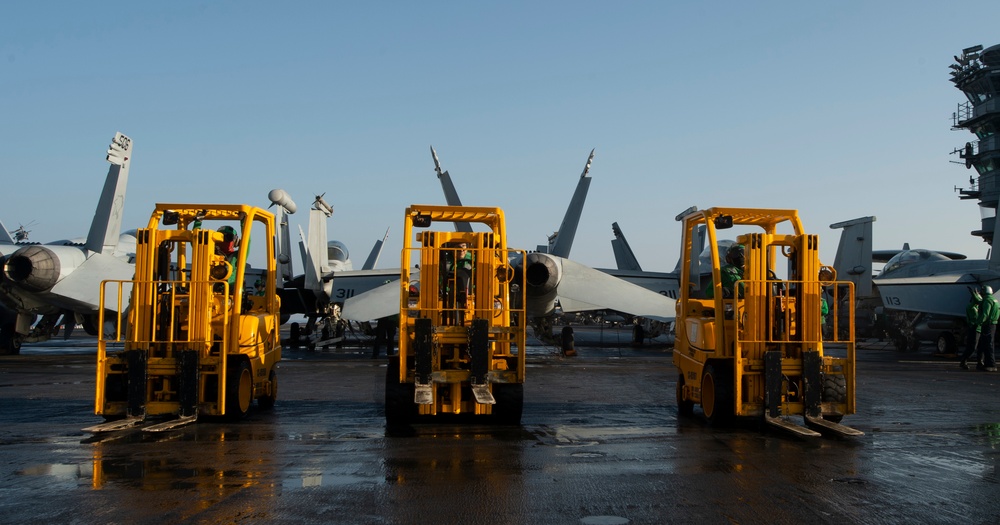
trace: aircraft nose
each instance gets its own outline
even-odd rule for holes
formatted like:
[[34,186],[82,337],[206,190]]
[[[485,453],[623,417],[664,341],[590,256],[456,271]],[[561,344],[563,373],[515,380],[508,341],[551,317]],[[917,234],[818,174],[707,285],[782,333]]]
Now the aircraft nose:
[[58,280],[60,269],[59,259],[52,251],[44,247],[35,245],[21,248],[14,252],[6,261],[3,266],[4,276],[19,286],[30,291],[39,292],[51,289]]

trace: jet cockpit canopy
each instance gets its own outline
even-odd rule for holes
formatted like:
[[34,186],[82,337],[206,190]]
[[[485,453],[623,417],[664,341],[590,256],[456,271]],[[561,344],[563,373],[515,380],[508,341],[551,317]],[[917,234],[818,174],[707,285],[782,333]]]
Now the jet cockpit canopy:
[[880,272],[879,277],[884,277],[910,264],[937,261],[947,261],[952,259],[937,252],[924,249],[903,250],[888,260]]

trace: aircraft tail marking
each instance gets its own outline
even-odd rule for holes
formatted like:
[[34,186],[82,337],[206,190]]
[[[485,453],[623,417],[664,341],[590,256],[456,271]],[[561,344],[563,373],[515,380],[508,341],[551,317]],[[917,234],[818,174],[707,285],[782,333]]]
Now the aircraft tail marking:
[[120,233],[130,161],[132,154],[132,140],[120,132],[117,132],[108,150],[106,160],[111,163],[101,196],[89,231],[85,247],[88,251],[111,254],[117,246]]

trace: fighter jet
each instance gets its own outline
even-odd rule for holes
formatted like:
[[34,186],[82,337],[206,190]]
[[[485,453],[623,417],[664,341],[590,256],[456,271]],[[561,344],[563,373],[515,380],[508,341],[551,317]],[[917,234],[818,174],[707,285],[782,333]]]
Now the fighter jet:
[[[864,217],[831,225],[831,228],[844,228],[835,265],[839,279],[854,281],[857,301],[856,332],[864,335],[878,319],[880,324],[870,335],[881,335],[877,332],[884,329],[899,351],[916,349],[922,340],[934,340],[938,353],[953,353],[957,346],[964,324],[965,312],[970,296],[970,289],[989,284],[996,291],[1000,285],[1000,263],[995,256],[988,259],[969,259],[963,254],[925,249],[911,249],[908,243],[898,250],[872,250],[871,224],[876,217]],[[885,263],[880,272],[874,276],[872,263]]]
[[989,259],[967,259],[964,255],[924,249],[911,249],[907,246],[887,261],[878,276],[872,279],[882,300],[882,304],[888,317],[888,330],[898,350],[916,349],[921,339],[928,338],[919,334],[922,324],[932,323],[942,329],[932,336],[935,340],[939,353],[952,353],[957,346],[961,329],[964,325],[965,310],[970,298],[970,290],[989,285],[995,291],[1000,290],[1000,265],[994,255]]
[[[119,132],[114,137],[105,159],[111,163],[102,193],[86,239],[71,239],[41,244],[33,243],[17,244],[7,235],[0,239],[0,268],[0,301],[14,315],[6,315],[0,330],[0,353],[18,353],[23,342],[43,341],[50,338],[61,317],[69,330],[80,319],[87,333],[96,335],[99,304],[99,284],[102,280],[130,279],[134,272],[133,260],[135,249],[134,231],[121,234],[120,230],[130,163],[134,145],[129,137]],[[35,324],[38,315],[43,317]],[[0,231],[8,231],[0,225]]]
[[[559,229],[556,233],[549,237],[547,245],[541,245],[522,260],[510,261],[513,268],[526,274],[525,308],[527,316],[531,319],[536,336],[545,339],[551,338],[551,315],[555,310],[557,299],[564,313],[607,309],[666,321],[674,317],[675,300],[568,259],[591,180],[589,173],[594,155],[592,149]],[[377,318],[392,314],[399,304],[399,288],[390,286],[377,289],[344,302],[344,317]],[[436,171],[449,205],[462,205],[448,172],[442,170],[435,149],[430,147]]]
[[355,270],[347,246],[339,240],[328,240],[327,220],[333,215],[333,207],[326,202],[323,194],[316,197],[310,210],[308,233],[299,228],[300,241],[299,246],[304,268],[304,274],[293,276],[289,266],[282,269],[283,284],[279,290],[282,301],[282,316],[286,320],[293,314],[305,315],[307,321],[304,327],[296,322],[290,326],[290,341],[297,345],[304,338],[309,347],[326,346],[340,342],[347,324],[341,315],[341,309],[346,299],[400,278],[400,269],[375,269],[388,234],[388,230],[382,239],[376,241],[361,270]]

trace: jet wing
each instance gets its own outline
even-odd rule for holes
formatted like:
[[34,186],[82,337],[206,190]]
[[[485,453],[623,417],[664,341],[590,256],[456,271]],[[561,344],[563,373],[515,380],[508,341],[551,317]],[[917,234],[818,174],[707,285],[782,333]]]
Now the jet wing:
[[572,312],[589,310],[608,309],[662,321],[675,319],[676,300],[670,298],[568,259],[561,259],[562,277],[556,292],[564,312]]
[[[110,255],[99,253],[94,253],[70,274],[55,284],[48,293],[48,301],[63,308],[78,311],[97,311],[99,307],[99,300],[100,288],[97,284],[105,280],[131,280],[135,273],[135,267],[124,260]],[[108,308],[114,310],[117,302],[114,298],[106,298],[106,304]],[[122,291],[126,294],[122,301],[127,302],[129,289]]]
[[[400,275],[400,269],[358,270],[350,270],[333,272],[331,302],[344,302],[348,299],[380,287],[391,282],[398,282]],[[398,310],[398,300],[395,308]]]
[[401,286],[398,280],[367,291],[345,300],[341,314],[342,318],[353,321],[366,321],[383,318],[399,314]]

